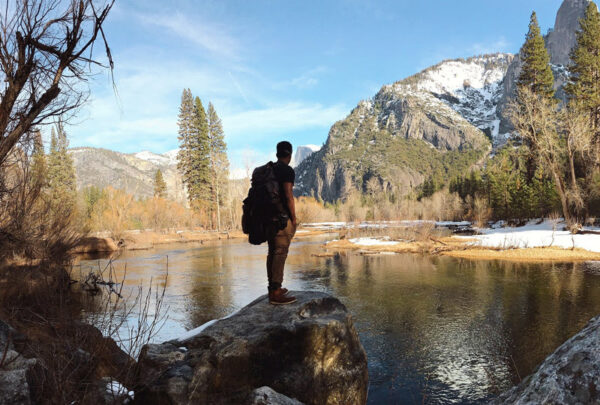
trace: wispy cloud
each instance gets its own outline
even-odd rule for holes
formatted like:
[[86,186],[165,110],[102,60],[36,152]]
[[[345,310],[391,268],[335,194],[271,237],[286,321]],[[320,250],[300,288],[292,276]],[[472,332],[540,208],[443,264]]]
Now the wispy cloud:
[[267,136],[277,132],[291,132],[302,130],[320,128],[328,128],[336,121],[343,118],[348,112],[348,108],[341,104],[329,106],[324,106],[317,103],[289,102],[284,104],[262,109],[247,110],[224,116],[223,121],[225,130],[233,138],[243,138],[253,134],[253,140],[263,136]]
[[307,71],[289,80],[284,81],[275,83],[273,87],[277,89],[282,89],[292,87],[299,89],[307,89],[313,87],[319,83],[319,76],[320,76],[328,71],[327,67],[322,66],[318,66]]
[[237,39],[233,37],[227,29],[223,26],[215,24],[205,20],[201,20],[198,16],[191,17],[180,12],[176,12],[171,14],[153,14],[135,13],[136,17],[144,24],[157,26],[165,29],[181,38],[191,42],[205,49],[214,55],[232,59],[238,59],[241,47]]

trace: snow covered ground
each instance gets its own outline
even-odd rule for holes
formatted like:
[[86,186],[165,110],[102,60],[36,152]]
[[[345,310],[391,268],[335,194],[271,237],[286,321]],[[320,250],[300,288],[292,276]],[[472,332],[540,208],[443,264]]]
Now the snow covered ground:
[[458,222],[452,221],[441,221],[417,220],[402,220],[400,221],[364,221],[359,223],[347,222],[330,222],[310,223],[302,224],[303,229],[304,228],[315,230],[329,230],[352,229],[358,228],[359,229],[400,228],[421,226],[427,224],[434,225],[438,227],[459,226],[468,226],[472,223],[468,221],[462,221]]
[[[574,235],[567,231],[563,230],[565,226],[564,222],[547,220],[537,225],[534,220],[522,227],[513,228],[477,229],[482,235],[468,236],[463,237],[475,240],[474,244],[481,246],[499,248],[524,248],[547,247],[557,247],[566,249],[577,248],[583,249],[594,252],[600,252],[600,235],[594,234],[588,234]],[[587,228],[584,230],[596,231],[600,231],[600,228]]]

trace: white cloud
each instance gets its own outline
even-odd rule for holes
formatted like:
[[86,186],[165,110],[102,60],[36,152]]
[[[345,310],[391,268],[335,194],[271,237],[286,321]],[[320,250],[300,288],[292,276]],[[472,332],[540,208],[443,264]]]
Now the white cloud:
[[261,136],[261,134],[268,135],[277,132],[291,132],[299,130],[314,128],[326,128],[330,126],[336,121],[343,118],[348,112],[348,108],[343,105],[324,106],[317,103],[289,102],[284,104],[262,109],[249,110],[222,116],[225,132],[233,137],[244,137],[249,134]]
[[166,29],[176,35],[201,47],[215,55],[234,59],[238,58],[241,47],[237,40],[232,36],[224,26],[218,25],[196,16],[192,18],[179,12],[172,14],[149,14],[137,13],[136,15],[139,20],[146,24],[153,25]]

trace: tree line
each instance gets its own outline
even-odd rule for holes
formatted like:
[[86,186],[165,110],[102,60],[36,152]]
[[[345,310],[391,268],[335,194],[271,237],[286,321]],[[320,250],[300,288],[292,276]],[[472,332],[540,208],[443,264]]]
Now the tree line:
[[[522,219],[547,216],[553,212],[561,212],[568,224],[573,225],[584,223],[588,218],[600,215],[600,14],[595,3],[590,2],[580,23],[575,46],[571,53],[572,62],[568,67],[568,81],[564,87],[566,101],[562,102],[556,97],[554,78],[547,49],[541,33],[535,12],[532,14],[526,39],[520,53],[522,68],[518,78],[516,96],[508,107],[508,113],[516,132],[511,140],[488,161],[485,168],[454,179],[450,183],[450,191],[458,193],[464,200],[474,201],[478,199],[489,206],[492,216],[497,219]],[[432,185],[427,183],[426,190],[431,194]]]

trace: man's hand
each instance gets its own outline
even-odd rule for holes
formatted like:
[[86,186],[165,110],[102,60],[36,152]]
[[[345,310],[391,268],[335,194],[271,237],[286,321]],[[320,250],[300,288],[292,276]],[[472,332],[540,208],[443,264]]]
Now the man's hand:
[[286,196],[287,204],[289,209],[290,215],[291,213],[290,218],[294,227],[298,226],[297,225],[297,220],[295,210],[295,202],[293,194],[293,183],[289,182],[284,182],[283,185],[284,191]]

